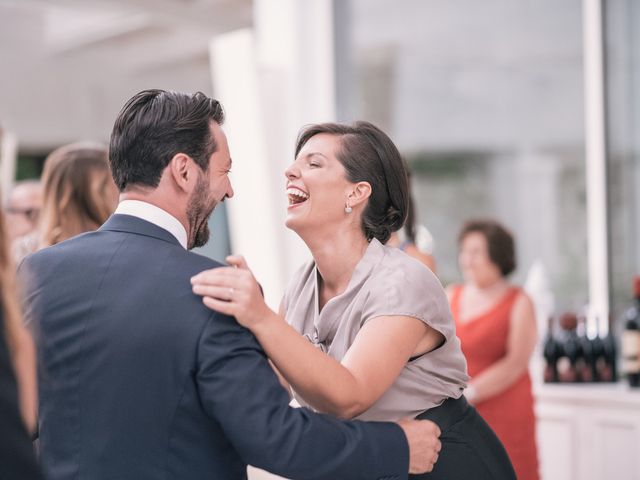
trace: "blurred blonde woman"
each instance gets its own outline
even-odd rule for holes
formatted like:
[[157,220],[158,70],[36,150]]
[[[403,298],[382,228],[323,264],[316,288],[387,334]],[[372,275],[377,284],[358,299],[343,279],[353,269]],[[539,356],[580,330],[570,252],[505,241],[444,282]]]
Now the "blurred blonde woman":
[[22,325],[15,287],[14,266],[9,253],[8,241],[3,212],[0,210],[0,422],[2,434],[0,434],[0,471],[3,479],[17,479],[28,480],[40,478],[37,468],[35,457],[27,432],[35,432],[37,402],[36,379],[36,365],[34,345],[30,335]]
[[118,192],[111,176],[108,164],[108,153],[105,147],[91,143],[75,143],[58,148],[47,157],[43,172],[44,198],[39,231],[39,248],[51,246],[84,232],[95,230],[102,225],[115,209],[118,201]]

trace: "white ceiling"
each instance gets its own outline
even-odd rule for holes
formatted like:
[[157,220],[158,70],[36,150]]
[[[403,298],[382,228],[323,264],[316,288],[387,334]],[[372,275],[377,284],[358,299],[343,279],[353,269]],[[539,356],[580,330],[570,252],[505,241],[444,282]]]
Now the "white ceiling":
[[252,0],[0,0],[0,125],[16,134],[21,151],[43,151],[65,142],[83,139],[107,141],[115,116],[125,101],[137,91],[147,88],[159,88],[212,93],[209,65],[208,41],[217,34],[252,25]]

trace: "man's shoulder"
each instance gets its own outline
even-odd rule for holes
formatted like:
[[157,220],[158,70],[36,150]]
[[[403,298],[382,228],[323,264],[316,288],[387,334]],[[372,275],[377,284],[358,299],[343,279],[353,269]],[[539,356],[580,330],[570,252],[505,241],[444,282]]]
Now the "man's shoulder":
[[173,261],[180,265],[181,269],[191,273],[193,275],[207,269],[217,268],[223,266],[221,263],[203,255],[183,249],[181,246],[178,252],[172,257]]
[[60,259],[66,242],[61,243],[53,246],[46,247],[29,254],[23,258],[18,267],[18,271],[19,273],[27,269],[31,270],[41,265],[50,265],[52,261],[56,261]]
[[63,271],[72,270],[78,274],[78,265],[83,265],[87,267],[87,272],[102,269],[107,265],[112,265],[112,259],[118,256],[122,257],[128,265],[145,264],[165,265],[163,272],[171,277],[175,276],[179,278],[190,277],[204,270],[220,267],[221,263],[200,254],[186,250],[182,246],[152,239],[147,243],[142,244],[138,243],[136,248],[132,248],[127,244],[121,249],[124,238],[102,233],[98,231],[84,234],[65,241],[53,246],[42,249],[25,257],[18,268],[20,272],[34,272],[40,274],[47,272],[59,274]]

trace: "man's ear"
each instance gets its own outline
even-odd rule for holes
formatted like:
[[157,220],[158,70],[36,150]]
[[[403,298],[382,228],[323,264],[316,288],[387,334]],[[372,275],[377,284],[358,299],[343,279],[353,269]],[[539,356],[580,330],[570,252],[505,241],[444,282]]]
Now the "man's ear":
[[366,202],[370,196],[372,192],[371,185],[367,182],[358,182],[353,188],[351,192],[348,196],[349,200],[349,206],[353,207]]
[[197,178],[196,170],[194,170],[195,162],[187,155],[183,153],[178,153],[173,156],[168,165],[170,176],[178,189],[183,191],[186,193],[190,193]]

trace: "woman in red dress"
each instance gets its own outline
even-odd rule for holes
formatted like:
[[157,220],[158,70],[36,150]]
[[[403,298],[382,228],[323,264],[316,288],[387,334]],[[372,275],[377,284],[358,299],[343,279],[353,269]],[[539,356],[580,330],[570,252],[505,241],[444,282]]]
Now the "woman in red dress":
[[447,291],[459,338],[468,363],[468,371],[471,381],[465,395],[496,433],[507,450],[519,480],[535,480],[539,479],[532,389],[528,369],[529,360],[536,344],[536,327],[533,304],[527,295],[518,287],[509,283],[506,277],[516,268],[514,240],[507,230],[495,221],[474,220],[466,223],[459,234],[459,265],[464,278],[464,284],[450,286]]

